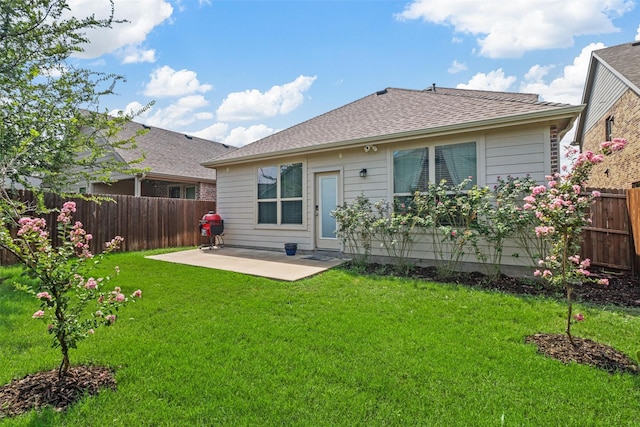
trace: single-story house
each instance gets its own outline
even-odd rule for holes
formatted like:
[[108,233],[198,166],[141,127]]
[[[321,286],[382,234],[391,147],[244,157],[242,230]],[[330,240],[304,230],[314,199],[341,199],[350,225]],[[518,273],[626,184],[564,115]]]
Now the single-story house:
[[[529,175],[542,183],[547,175],[559,170],[559,142],[584,107],[540,101],[535,94],[496,92],[433,87],[423,90],[386,88],[202,164],[218,172],[218,212],[225,221],[225,243],[229,245],[282,250],[284,243],[298,243],[298,249],[309,251],[342,250],[341,243],[335,236],[336,224],[330,212],[345,202],[350,202],[363,193],[373,202],[410,194],[411,188],[417,188],[420,180],[438,182],[444,177],[454,184],[471,175],[478,185],[494,185],[500,177]],[[413,257],[421,260],[434,259],[429,247],[416,245]]]
[[[117,140],[125,140],[135,136],[137,148],[133,149],[116,148],[109,154],[119,161],[132,162],[144,156],[142,161],[133,165],[136,169],[147,169],[143,174],[112,174],[113,183],[87,182],[78,184],[70,190],[82,193],[99,194],[114,194],[206,200],[216,201],[216,171],[202,166],[203,161],[232,152],[235,148],[224,144],[130,121],[116,136]],[[145,131],[140,135],[136,136],[141,130]]]
[[628,144],[622,152],[615,156],[606,157],[604,162],[594,167],[589,182],[590,186],[600,188],[630,188],[640,186],[640,111],[640,41],[636,41],[593,51],[591,57],[582,102],[587,105],[579,119],[575,139],[580,144],[583,151],[588,150],[597,151],[601,142],[619,138],[627,138]]

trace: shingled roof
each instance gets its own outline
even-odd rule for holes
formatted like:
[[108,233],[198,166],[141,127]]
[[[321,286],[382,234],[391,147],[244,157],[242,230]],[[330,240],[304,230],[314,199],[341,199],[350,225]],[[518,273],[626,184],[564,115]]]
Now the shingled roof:
[[209,167],[283,154],[304,152],[391,139],[413,135],[425,135],[429,133],[471,129],[482,124],[501,123],[513,123],[528,117],[550,117],[565,114],[572,119],[583,107],[539,101],[537,95],[529,94],[443,88],[432,87],[422,90],[388,88],[264,138],[225,155],[202,163]]
[[[144,152],[145,159],[135,167],[148,168],[147,178],[182,178],[192,180],[214,181],[216,177],[215,171],[199,165],[204,161],[231,152],[237,149],[220,143],[159,128],[146,126],[135,122],[128,122],[117,137],[123,140],[134,136],[138,148],[129,150],[120,148],[116,149],[116,153],[126,162],[130,162],[140,158]],[[135,136],[137,132],[146,128],[146,134]]]
[[640,41],[637,42],[627,43],[598,50],[593,52],[593,57],[597,59],[606,67],[615,74],[619,76],[632,89],[640,95]]

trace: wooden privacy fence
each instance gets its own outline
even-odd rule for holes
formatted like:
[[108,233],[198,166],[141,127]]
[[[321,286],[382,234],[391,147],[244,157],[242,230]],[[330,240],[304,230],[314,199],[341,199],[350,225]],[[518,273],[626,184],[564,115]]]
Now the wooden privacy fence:
[[608,189],[600,189],[601,195],[591,207],[591,224],[583,230],[583,241],[581,253],[581,257],[591,259],[591,264],[595,266],[627,271],[638,274],[638,256],[633,246],[632,223],[636,223],[635,230],[640,232],[640,209],[636,208],[635,216],[631,208],[626,206],[635,196],[636,206],[640,206],[637,189],[626,190]]
[[[74,221],[81,221],[84,225],[85,230],[93,236],[91,249],[93,253],[101,252],[104,248],[103,244],[118,235],[125,238],[121,250],[130,251],[199,245],[202,241],[199,231],[199,221],[206,212],[216,209],[216,202],[207,201],[150,197],[138,197],[118,195],[109,195],[115,201],[98,203],[75,198],[77,212],[73,216]],[[63,203],[68,200],[53,194],[45,194],[45,205],[49,208],[61,208]],[[55,235],[57,211],[45,216],[51,233]],[[12,263],[12,257],[5,250],[0,250],[0,265]],[[33,200],[32,195],[27,192],[20,192],[21,200]]]

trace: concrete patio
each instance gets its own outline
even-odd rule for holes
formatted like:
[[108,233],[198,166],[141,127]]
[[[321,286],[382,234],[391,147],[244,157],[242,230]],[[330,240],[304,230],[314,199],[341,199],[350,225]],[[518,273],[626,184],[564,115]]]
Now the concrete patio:
[[211,249],[207,248],[201,249],[194,249],[145,257],[150,259],[202,267],[236,272],[251,275],[286,281],[294,281],[320,273],[343,263],[347,259],[341,259],[325,253],[320,254],[312,253],[299,253],[293,256],[287,256],[285,252],[228,247]]

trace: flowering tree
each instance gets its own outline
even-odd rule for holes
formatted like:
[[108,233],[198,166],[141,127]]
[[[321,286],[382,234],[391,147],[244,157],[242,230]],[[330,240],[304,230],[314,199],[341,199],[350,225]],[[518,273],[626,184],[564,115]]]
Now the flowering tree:
[[[53,336],[53,346],[61,348],[62,360],[58,373],[61,378],[70,368],[69,351],[101,325],[109,326],[116,321],[117,311],[129,301],[118,286],[111,291],[103,290],[112,276],[94,278],[89,274],[99,263],[103,256],[117,249],[123,240],[119,235],[105,244],[105,251],[95,257],[89,250],[89,243],[93,236],[85,231],[81,222],[72,222],[72,213],[76,211],[76,204],[72,202],[65,202],[57,219],[57,231],[61,244],[57,247],[52,246],[51,237],[46,228],[46,221],[41,218],[22,217],[18,222],[17,237],[12,237],[9,228],[0,224],[0,247],[7,249],[19,259],[25,269],[28,276],[34,279],[29,285],[19,285],[19,288],[35,296],[40,301],[40,308],[31,316],[36,319],[43,319],[47,325],[47,332]],[[141,290],[132,293],[131,298],[141,298]],[[88,310],[87,306],[93,302],[95,306]]]
[[[523,208],[533,211],[539,222],[535,229],[536,236],[545,237],[550,241],[550,253],[538,262],[540,268],[534,274],[542,277],[554,285],[565,289],[567,298],[568,310],[566,332],[571,342],[575,345],[570,331],[572,316],[572,294],[576,286],[580,286],[584,282],[590,280],[590,259],[581,259],[579,255],[582,229],[589,221],[589,207],[594,199],[600,195],[597,191],[588,194],[584,192],[584,187],[592,167],[603,161],[606,156],[623,149],[627,142],[625,139],[618,138],[602,143],[600,154],[587,151],[578,155],[569,171],[563,167],[563,173],[547,177],[547,184],[534,187],[530,195],[526,197]],[[567,156],[578,154],[576,149],[569,149]],[[607,278],[597,281],[603,285],[608,285]],[[577,315],[576,320],[582,320],[583,316]]]

